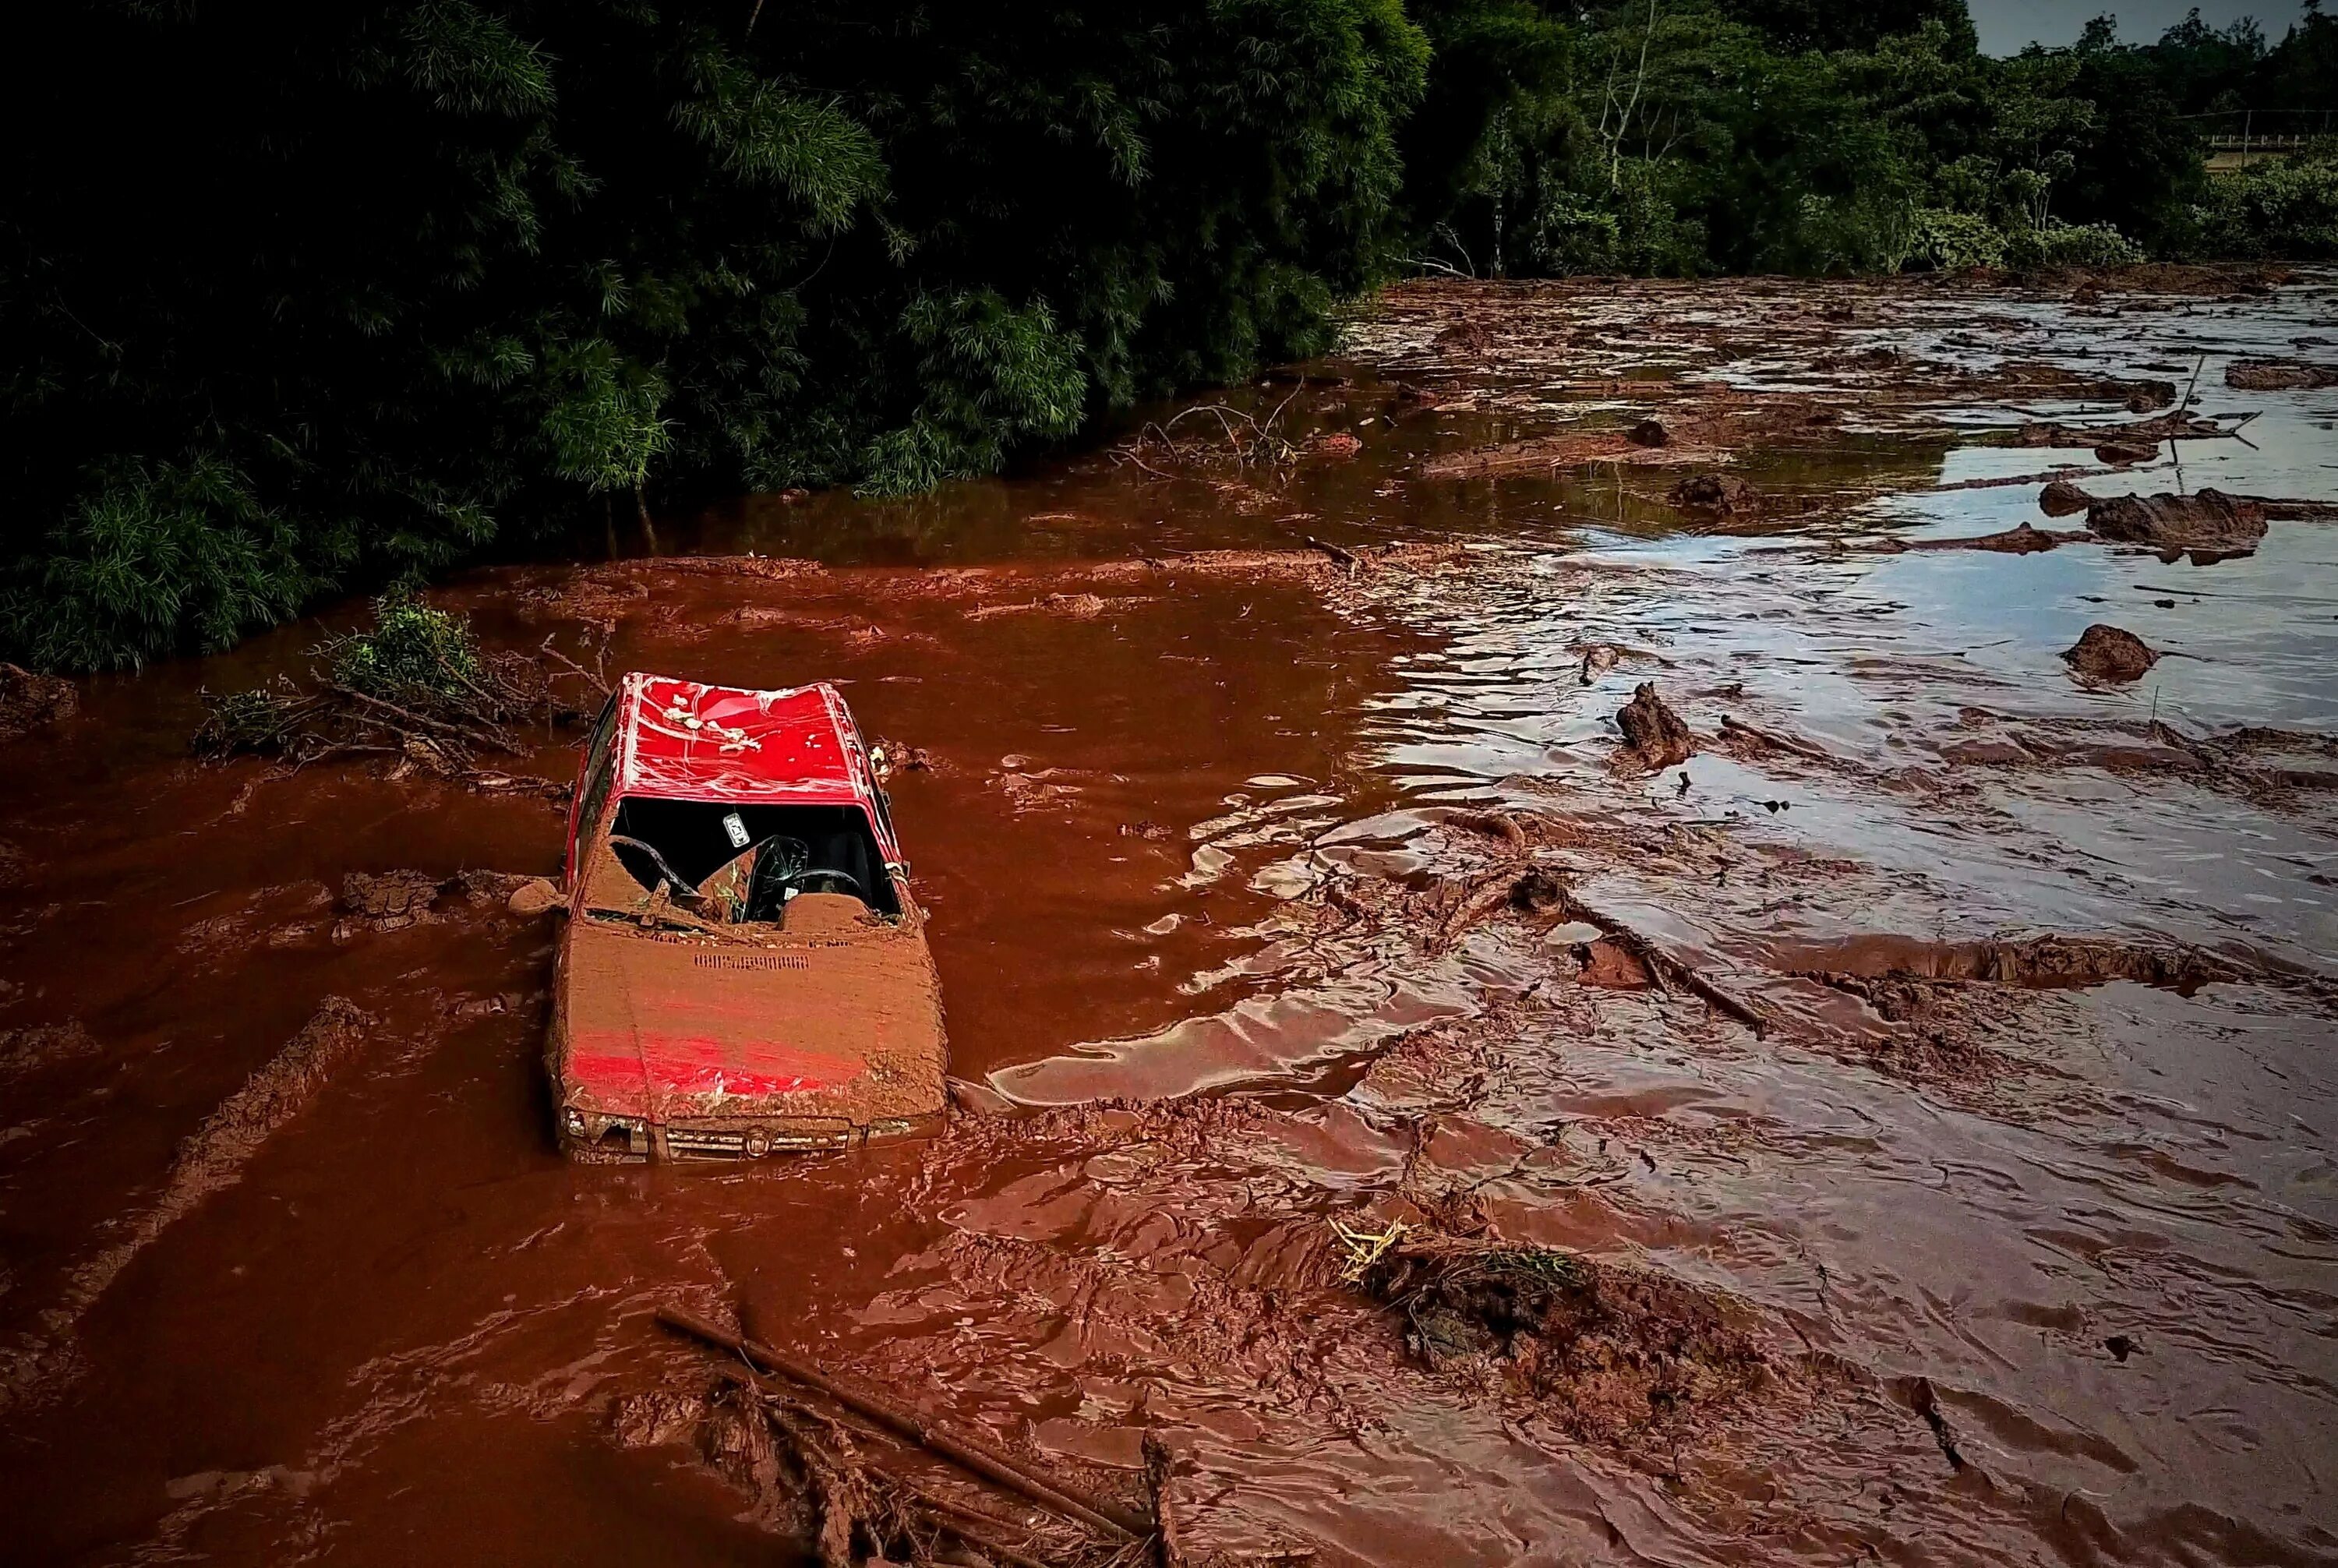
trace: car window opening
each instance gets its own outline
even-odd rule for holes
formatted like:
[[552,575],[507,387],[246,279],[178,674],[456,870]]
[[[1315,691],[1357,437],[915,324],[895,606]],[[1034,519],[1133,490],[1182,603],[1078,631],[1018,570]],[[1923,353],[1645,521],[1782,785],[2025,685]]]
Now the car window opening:
[[728,803],[628,796],[620,801],[609,838],[618,862],[647,893],[665,885],[673,899],[703,916],[728,922],[781,922],[787,901],[805,892],[844,893],[886,918],[899,918],[901,906],[866,813],[857,807]]

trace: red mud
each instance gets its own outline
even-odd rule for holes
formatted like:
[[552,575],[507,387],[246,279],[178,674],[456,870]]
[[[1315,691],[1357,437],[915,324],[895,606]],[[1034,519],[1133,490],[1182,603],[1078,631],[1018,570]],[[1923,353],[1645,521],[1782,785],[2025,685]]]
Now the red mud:
[[[349,606],[223,655],[79,685],[80,714],[0,750],[0,1339],[13,1391],[0,1466],[10,1561],[741,1562],[949,1558],[930,1496],[1041,1562],[1086,1563],[1073,1533],[813,1402],[752,1395],[652,1314],[678,1300],[1131,1508],[1167,1507],[1188,1563],[2331,1562],[2338,1533],[2322,1473],[2338,1380],[2323,1320],[2338,1270],[2329,1160],[2331,602],[2310,495],[2268,506],[2254,554],[2196,575],[2031,526],[2036,484],[2105,489],[2082,451],[2166,403],[2169,376],[2285,351],[2321,295],[2230,296],[2251,274],[2070,277],[2027,290],[1999,279],[1406,286],[1354,328],[1355,361],[1224,396],[1242,443],[1154,441],[893,505],[834,495],[752,498],[659,528],[692,556],[483,570],[437,593],[504,652],[608,639],[609,664],[773,687],[833,678],[893,762],[889,784],[950,1022],[952,1119],[926,1141],[741,1165],[577,1166],[559,1157],[544,1072],[564,818],[556,801],[387,757],[191,761],[201,697],[293,674]],[[2156,492],[2288,495],[2308,486],[2321,393],[2216,399],[2251,440],[2184,440]],[[2058,654],[2114,621],[2169,657],[2132,687],[2071,681]],[[1756,492],[1751,514],[1684,518],[1657,456],[1693,453]],[[574,730],[516,723],[507,777],[572,778]],[[2064,468],[1999,450],[2024,425],[2086,434]],[[1609,767],[1627,697],[1664,775]],[[634,932],[659,951],[708,953],[712,938]]]

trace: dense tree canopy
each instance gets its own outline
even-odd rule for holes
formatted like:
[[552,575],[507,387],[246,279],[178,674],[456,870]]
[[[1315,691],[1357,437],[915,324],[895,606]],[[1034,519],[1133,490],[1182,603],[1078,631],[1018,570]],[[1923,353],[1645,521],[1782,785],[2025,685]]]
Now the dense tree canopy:
[[508,526],[604,496],[631,512],[647,486],[850,484],[899,492],[996,467],[1013,446],[1067,435],[1094,409],[1320,346],[1326,305],[1364,284],[1400,177],[1392,134],[1420,91],[1426,50],[1394,0],[1126,0],[1119,5],[698,3],[694,0],[399,0],[306,7],[123,0],[67,7],[10,96],[10,199],[0,211],[13,514],[0,640],[42,662],[85,668],[221,642],[289,613],[323,584],[443,564]]
[[1071,435],[1104,410],[1321,347],[1331,304],[1393,271],[1839,272],[2130,258],[2139,253],[2338,254],[2338,165],[2312,159],[2210,181],[2201,140],[2218,114],[2338,107],[2338,23],[2311,5],[2280,40],[2189,22],[2139,49],[2097,27],[2075,48],[1983,59],[1961,0],[1125,0],[1116,5],[934,5],[909,0],[371,0],[297,8],[216,0],[96,0],[52,11],[7,99],[7,201],[0,205],[0,317],[15,507],[0,554],[0,654],[88,669],[227,643],[332,590],[431,571],[523,530],[711,492],[848,483],[872,494],[914,491]]

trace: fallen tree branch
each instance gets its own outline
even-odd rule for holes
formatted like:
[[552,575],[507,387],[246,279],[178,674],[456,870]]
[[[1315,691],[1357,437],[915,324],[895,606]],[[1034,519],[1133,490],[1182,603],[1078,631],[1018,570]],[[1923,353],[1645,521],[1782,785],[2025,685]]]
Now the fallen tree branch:
[[1619,919],[1582,902],[1570,889],[1565,893],[1565,908],[1572,916],[1599,927],[1609,938],[1623,946],[1649,969],[1652,975],[1668,973],[1670,977],[1721,1012],[1748,1027],[1758,1039],[1763,1037],[1772,1024],[1766,1014],[1705,978],[1693,967],[1665,953],[1653,942]]
[[827,1395],[842,1406],[977,1475],[1086,1524],[1120,1536],[1144,1538],[1154,1526],[1134,1512],[1040,1476],[1016,1459],[973,1438],[946,1431],[910,1410],[830,1377],[813,1366],[790,1358],[762,1343],[744,1338],[677,1306],[658,1307],[655,1318],[662,1324],[736,1355],[752,1367],[765,1367]]

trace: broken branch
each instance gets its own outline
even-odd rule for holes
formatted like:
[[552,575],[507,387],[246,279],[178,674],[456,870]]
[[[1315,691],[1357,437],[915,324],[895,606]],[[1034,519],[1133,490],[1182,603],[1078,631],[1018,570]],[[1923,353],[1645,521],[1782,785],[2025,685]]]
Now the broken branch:
[[832,1379],[813,1366],[790,1358],[762,1343],[741,1338],[682,1308],[662,1305],[654,1314],[659,1323],[737,1355],[752,1367],[759,1365],[825,1394],[845,1406],[977,1475],[1088,1524],[1118,1535],[1141,1538],[1151,1531],[1150,1522],[1105,1500],[1076,1494],[1062,1484],[1042,1478],[1009,1456],[977,1441],[940,1429],[914,1412]]

